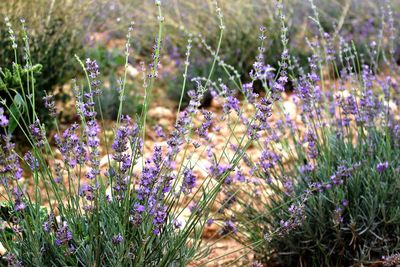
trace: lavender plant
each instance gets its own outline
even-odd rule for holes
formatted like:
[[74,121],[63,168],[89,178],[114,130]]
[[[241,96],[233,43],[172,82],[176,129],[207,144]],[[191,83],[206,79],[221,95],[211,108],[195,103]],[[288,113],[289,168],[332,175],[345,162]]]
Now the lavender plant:
[[[58,125],[54,96],[46,95],[43,100],[56,125],[56,135],[49,135],[35,107],[36,95],[35,67],[27,45],[22,64],[14,60],[13,77],[26,76],[26,81],[17,83],[21,92],[21,104],[29,114],[26,118],[21,116],[22,108],[14,109],[5,98],[1,98],[0,123],[2,129],[0,159],[1,194],[4,202],[0,210],[1,223],[0,240],[6,251],[3,263],[13,266],[184,266],[194,261],[200,265],[209,263],[200,260],[209,253],[210,246],[202,246],[201,238],[205,226],[216,222],[222,227],[215,235],[220,238],[231,236],[255,252],[253,267],[265,264],[312,266],[366,264],[379,262],[388,266],[398,263],[399,241],[399,181],[400,119],[398,115],[399,97],[393,46],[396,40],[390,4],[384,4],[382,29],[389,27],[389,39],[379,35],[375,45],[371,44],[368,65],[352,44],[337,35],[326,32],[319,19],[319,11],[311,0],[312,19],[318,35],[305,40],[313,54],[308,59],[307,70],[291,52],[285,7],[279,2],[276,11],[281,31],[279,61],[275,66],[265,64],[268,29],[261,26],[256,60],[249,74],[250,82],[243,84],[239,72],[219,56],[226,29],[221,8],[213,1],[219,24],[217,44],[214,48],[201,39],[202,44],[211,55],[210,68],[203,77],[189,77],[192,38],[187,44],[178,110],[173,127],[155,126],[156,144],[148,143],[148,112],[152,104],[152,93],[160,71],[160,57],[165,21],[161,8],[161,1],[156,0],[159,26],[150,63],[140,62],[144,95],[140,111],[133,119],[123,114],[127,90],[127,70],[131,49],[132,27],[128,31],[125,55],[125,68],[116,91],[118,102],[115,126],[105,123],[101,100],[104,86],[101,82],[100,66],[95,59],[77,60],[83,71],[87,84],[73,83],[78,120],[70,126]],[[29,141],[31,149],[22,155],[16,148],[9,128],[11,122],[15,123]],[[212,95],[220,110],[220,115],[200,107],[207,91]],[[381,60],[391,67],[385,75],[377,69]],[[294,93],[288,97],[285,88],[289,82],[294,85]],[[292,100],[300,114],[286,110]],[[9,93],[15,89],[2,82],[2,87]],[[186,92],[189,99],[187,106],[181,111]],[[9,42],[13,47],[16,37],[12,34]],[[22,37],[27,40],[27,31],[23,26]]]
[[[262,122],[253,144],[255,149],[244,152],[242,172],[236,175],[237,183],[228,184],[224,189],[226,198],[214,220],[230,220],[222,225],[225,232],[252,249],[258,265],[299,266],[341,266],[379,264],[393,266],[400,263],[396,261],[400,245],[399,196],[397,192],[399,185],[399,126],[400,120],[398,108],[400,102],[397,78],[398,70],[390,43],[384,48],[379,48],[384,55],[384,62],[391,62],[391,70],[379,72],[379,57],[375,50],[371,55],[371,64],[367,65],[353,45],[339,37],[335,38],[325,31],[318,18],[319,11],[311,0],[312,19],[319,30],[317,35],[308,44],[314,54],[308,59],[310,72],[305,72],[303,66],[299,65],[296,58],[291,56],[283,7],[278,8],[282,23],[282,51],[279,71],[274,74],[274,69],[264,64],[263,44],[251,75],[253,82],[239,87],[250,103],[254,102],[256,111],[250,120],[258,120]],[[266,94],[254,95],[253,84],[256,80],[262,81]],[[386,2],[383,12],[385,21],[392,25],[390,3]],[[288,80],[294,84],[294,93],[289,96],[281,93]],[[238,103],[228,96],[229,107],[236,109]],[[297,112],[293,113],[286,109],[293,100]],[[334,79],[327,70],[334,70],[338,79]],[[396,40],[392,32],[385,40]],[[376,43],[384,44],[379,35]],[[261,41],[265,37],[262,28]],[[300,76],[294,75],[296,69]]]
[[[160,1],[155,1],[158,14],[159,28],[150,64],[141,63],[142,67],[144,93],[141,113],[133,119],[122,114],[126,93],[127,71],[133,27],[128,31],[125,55],[125,70],[117,91],[119,100],[117,119],[113,127],[104,123],[102,110],[100,104],[96,113],[96,104],[101,98],[102,88],[100,67],[95,59],[77,60],[82,67],[87,82],[86,86],[73,81],[78,121],[68,126],[58,125],[56,104],[52,95],[45,96],[43,100],[56,125],[56,135],[49,135],[35,108],[36,81],[33,77],[34,69],[28,48],[25,52],[23,63],[14,61],[14,65],[23,64],[27,80],[19,85],[24,106],[32,111],[27,118],[20,116],[21,110],[4,114],[12,108],[6,99],[1,98],[0,123],[2,129],[0,154],[1,196],[4,201],[1,211],[1,223],[0,240],[6,251],[2,261],[10,266],[185,266],[190,262],[205,255],[200,248],[203,229],[209,218],[210,210],[224,182],[243,156],[241,151],[230,157],[223,156],[225,149],[219,151],[211,145],[210,129],[213,123],[211,113],[199,109],[202,96],[211,83],[209,79],[198,83],[199,90],[190,93],[191,100],[187,108],[178,114],[173,128],[169,134],[162,133],[162,128],[157,130],[160,140],[149,149],[147,145],[147,114],[151,104],[152,92],[158,75],[164,20]],[[28,140],[31,148],[22,155],[16,150],[14,138],[7,129],[12,118]],[[201,180],[195,169],[199,160],[193,150],[199,151],[198,157],[207,152],[212,168]],[[219,159],[229,160],[227,167],[221,167],[215,157],[220,152]],[[217,52],[210,73],[211,77],[216,62]],[[3,89],[10,93],[13,89],[5,85]],[[21,68],[16,68],[16,75],[21,76]],[[27,39],[27,32],[24,28],[22,35]],[[248,147],[248,143],[240,143],[240,147]],[[111,139],[106,132],[113,132]],[[218,13],[221,18],[221,11],[217,6]],[[185,81],[181,90],[185,92]],[[221,25],[221,37],[224,30]]]

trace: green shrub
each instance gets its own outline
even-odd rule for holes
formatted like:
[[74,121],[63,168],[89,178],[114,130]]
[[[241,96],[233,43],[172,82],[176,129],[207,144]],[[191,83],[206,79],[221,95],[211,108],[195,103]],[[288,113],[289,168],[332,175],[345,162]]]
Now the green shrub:
[[[155,1],[159,14],[159,33],[151,60],[151,67],[143,72],[144,95],[140,113],[133,119],[123,114],[123,106],[130,105],[125,101],[127,76],[123,76],[118,93],[117,117],[115,124],[97,120],[96,106],[103,91],[101,82],[100,67],[96,61],[88,58],[84,62],[76,57],[86,79],[81,87],[77,81],[73,88],[76,106],[76,122],[69,126],[58,125],[57,112],[53,99],[49,97],[46,105],[57,126],[57,134],[47,135],[45,124],[41,122],[35,108],[34,95],[30,96],[30,91],[35,85],[34,68],[23,68],[14,63],[17,78],[26,70],[27,81],[14,88],[1,84],[8,94],[16,89],[22,92],[23,105],[32,110],[27,117],[22,116],[18,121],[18,126],[29,143],[28,151],[22,156],[16,148],[13,135],[7,131],[12,119],[4,112],[11,110],[10,103],[1,98],[0,115],[0,128],[6,133],[0,136],[0,158],[1,192],[5,203],[0,207],[0,240],[7,253],[1,258],[1,265],[19,266],[186,266],[193,261],[206,256],[207,250],[201,246],[203,229],[224,179],[210,172],[200,180],[194,170],[196,160],[191,153],[195,132],[198,146],[211,149],[206,136],[211,125],[199,127],[194,123],[194,118],[200,113],[199,104],[204,88],[193,95],[188,110],[179,114],[171,132],[158,136],[160,142],[152,142],[151,156],[147,155],[149,120],[147,116],[155,86],[159,64],[163,26],[161,2]],[[124,67],[125,74],[128,67],[132,29],[130,28],[126,45]],[[239,153],[230,159],[232,166],[236,165],[243,154]],[[226,170],[222,176],[227,176],[231,170]]]
[[[280,179],[285,190],[276,188],[269,201],[260,203],[260,208],[249,205],[243,215],[238,215],[237,219],[245,224],[245,229],[250,230],[249,241],[253,243],[265,237],[266,242],[255,249],[256,256],[261,262],[277,263],[281,266],[347,266],[357,263],[370,264],[381,260],[382,256],[388,256],[400,251],[400,198],[398,192],[400,185],[399,177],[400,165],[399,157],[400,149],[392,129],[370,129],[367,136],[355,144],[333,133],[326,132],[325,141],[319,149],[320,153],[315,163],[315,170],[311,172],[300,172],[305,167],[297,163],[284,172],[284,177],[293,177],[285,182],[283,176],[277,175],[275,179]],[[293,187],[288,186],[292,181]],[[287,190],[293,190],[289,194]]]
[[[280,73],[276,74],[269,70],[266,75],[255,75],[251,84],[247,85],[245,92],[259,79],[265,88],[265,103],[272,103],[281,97],[279,91],[283,90],[284,84],[291,80],[294,87],[291,97],[294,107],[278,101],[272,110],[266,109],[255,115],[273,113],[275,120],[265,120],[264,129],[255,142],[253,151],[248,151],[244,161],[245,168],[239,176],[241,183],[227,185],[225,191],[230,198],[224,204],[225,208],[222,213],[215,215],[217,219],[231,219],[239,233],[233,237],[253,249],[256,261],[269,266],[347,266],[377,264],[392,266],[399,263],[396,258],[400,250],[400,198],[398,192],[400,185],[400,144],[399,89],[396,75],[385,76],[379,72],[381,64],[373,57],[379,54],[374,52],[371,65],[364,64],[353,44],[342,41],[340,47],[324,29],[318,18],[318,9],[310,16],[320,28],[309,45],[313,52],[307,67],[290,61],[285,69],[285,59],[290,56],[282,57]],[[389,29],[388,34],[375,42],[384,44],[382,53],[386,55],[385,63],[392,62],[392,67],[398,69],[390,49],[390,39],[396,40],[396,35]],[[341,71],[333,81],[325,70]],[[390,15],[390,6],[386,6],[383,12]],[[390,16],[384,19],[390,21]]]
[[[88,14],[88,9],[90,6],[90,1],[70,1],[66,0],[58,1],[53,1],[49,0],[43,1],[36,0],[30,1],[18,0],[16,1],[2,1],[0,4],[0,16],[3,18],[8,17],[10,23],[18,42],[16,58],[8,30],[3,19],[0,22],[0,45],[2,48],[0,51],[0,68],[4,68],[11,65],[11,63],[17,61],[22,65],[26,64],[26,52],[24,51],[25,41],[21,42],[18,41],[24,34],[20,27],[14,25],[20,25],[19,20],[23,18],[29,26],[27,30],[29,33],[29,41],[30,60],[43,66],[35,83],[36,89],[36,106],[43,121],[49,121],[49,117],[44,106],[42,98],[47,94],[52,94],[55,86],[63,84],[71,79],[76,72],[76,64],[70,60],[74,55],[81,53],[84,41],[83,37],[88,31],[89,24],[85,22],[85,18]],[[2,97],[9,97],[2,91],[0,93]]]

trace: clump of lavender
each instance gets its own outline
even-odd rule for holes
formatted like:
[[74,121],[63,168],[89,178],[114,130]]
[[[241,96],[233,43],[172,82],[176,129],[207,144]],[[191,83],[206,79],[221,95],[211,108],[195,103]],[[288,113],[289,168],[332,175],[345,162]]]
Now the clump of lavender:
[[[253,150],[247,150],[243,159],[245,176],[249,176],[245,183],[227,183],[225,192],[235,192],[235,203],[215,216],[227,219],[234,214],[235,222],[244,239],[243,244],[259,244],[254,249],[256,259],[267,265],[281,264],[286,266],[303,265],[333,266],[363,264],[381,259],[381,255],[394,254],[399,250],[395,238],[399,233],[396,225],[400,223],[397,211],[388,215],[387,210],[395,210],[400,202],[400,198],[393,187],[399,184],[395,171],[399,166],[398,127],[400,118],[397,114],[399,100],[398,89],[395,75],[382,78],[377,67],[373,69],[361,60],[361,54],[349,43],[324,29],[318,19],[318,10],[311,0],[313,21],[319,29],[312,41],[306,41],[313,54],[308,58],[308,66],[300,66],[296,58],[290,55],[283,5],[277,8],[282,23],[281,36],[283,47],[279,70],[275,71],[266,64],[262,55],[258,56],[250,74],[252,82],[244,85],[241,91],[247,97],[251,91],[253,83],[260,81],[266,91],[256,97],[250,97],[249,103],[254,105],[254,116],[248,119],[244,114],[240,114],[243,123],[249,125],[248,136],[255,141]],[[284,85],[290,82],[294,92],[288,97],[284,92]],[[293,101],[296,110],[294,114],[285,109],[287,101]],[[383,244],[381,238],[394,241]],[[228,101],[225,107],[235,107]],[[360,230],[374,228],[373,232]],[[260,39],[265,40],[263,31]]]
[[[32,150],[20,158],[6,128],[10,121],[0,108],[0,124],[4,133],[1,141],[0,176],[9,207],[10,218],[5,218],[7,230],[11,237],[0,236],[1,241],[8,252],[10,264],[34,266],[118,265],[149,266],[187,266],[196,255],[205,255],[200,247],[201,228],[215,220],[223,222],[219,233],[223,237],[230,235],[253,248],[256,263],[279,263],[289,266],[301,264],[331,266],[362,264],[396,252],[399,233],[398,195],[399,143],[398,136],[400,125],[393,103],[400,104],[395,77],[380,78],[377,67],[367,65],[351,44],[324,29],[319,21],[318,8],[310,1],[318,32],[312,41],[306,40],[312,54],[307,61],[309,66],[301,66],[291,54],[284,6],[280,2],[277,6],[278,20],[281,24],[281,53],[276,67],[266,64],[264,55],[267,36],[266,28],[260,27],[260,47],[247,82],[243,84],[238,71],[217,56],[222,44],[219,40],[216,51],[203,42],[212,56],[212,64],[208,76],[186,81],[192,40],[188,42],[182,96],[187,82],[193,82],[197,89],[188,91],[189,103],[185,110],[179,110],[172,130],[167,134],[156,127],[157,141],[150,156],[147,140],[148,122],[147,113],[152,104],[151,97],[159,74],[164,20],[160,1],[155,1],[159,28],[150,63],[141,62],[144,94],[141,113],[133,119],[122,114],[130,49],[130,28],[126,48],[125,74],[119,83],[119,111],[115,125],[97,119],[102,116],[101,108],[96,112],[95,107],[102,91],[100,67],[96,60],[88,58],[84,63],[77,57],[85,75],[87,85],[74,84],[78,121],[66,128],[61,126],[54,137],[48,137],[35,112],[19,125],[32,146]],[[208,90],[221,103],[222,117],[199,108]],[[300,113],[298,117],[293,118],[284,105],[292,99]],[[220,41],[225,29],[221,8],[214,2],[220,24]],[[43,99],[55,118],[56,112],[52,96]],[[229,83],[220,77],[213,81],[216,69],[222,70],[228,77]],[[17,48],[16,36],[7,22],[12,47]],[[22,177],[32,180],[34,190],[29,191],[22,182]],[[180,217],[186,209],[192,211],[183,224]],[[293,85],[293,93],[289,99],[285,91],[289,85]],[[27,101],[28,110],[35,110],[34,101]],[[19,165],[22,158],[27,165],[25,173]],[[206,166],[200,166],[201,157],[208,159]],[[333,69],[337,80],[333,82],[330,76]],[[23,99],[32,99],[35,95],[24,95]],[[262,86],[258,93],[253,89],[256,85]],[[220,206],[210,215],[215,203]],[[391,15],[388,24],[393,25]],[[57,148],[51,146],[53,140]]]
[[[46,95],[42,100],[53,118],[57,129],[55,135],[48,135],[45,124],[39,120],[35,104],[35,82],[31,62],[24,68],[15,67],[16,71],[26,70],[27,83],[20,83],[24,108],[30,112],[28,118],[21,118],[17,125],[32,147],[21,156],[17,153],[13,137],[7,130],[11,119],[3,112],[12,108],[2,98],[0,110],[1,144],[0,149],[0,178],[7,204],[7,213],[2,214],[5,229],[0,241],[7,251],[9,265],[17,266],[73,266],[82,265],[89,266],[116,265],[153,266],[188,265],[198,253],[202,238],[197,233],[198,226],[204,226],[209,216],[210,210],[221,188],[221,176],[227,175],[231,168],[200,181],[195,171],[196,159],[190,150],[194,147],[211,151],[213,115],[210,111],[199,109],[202,99],[209,86],[209,82],[197,84],[199,90],[189,93],[190,99],[189,106],[183,111],[178,113],[172,132],[163,132],[160,127],[156,127],[159,143],[152,148],[153,154],[148,158],[147,128],[148,124],[147,113],[151,104],[151,99],[160,67],[160,51],[163,38],[163,18],[160,0],[155,2],[158,13],[159,32],[155,43],[149,69],[143,68],[143,82],[145,94],[143,99],[142,112],[133,118],[122,114],[126,90],[127,70],[130,59],[130,28],[125,53],[125,75],[120,80],[118,117],[115,123],[106,123],[98,118],[103,116],[101,108],[97,109],[102,91],[100,66],[95,59],[78,60],[86,81],[72,80],[78,118],[69,126],[59,125],[54,95]],[[183,221],[181,215],[189,206],[189,198],[197,200],[195,212]],[[232,94],[228,102],[235,113],[240,113],[239,100]],[[7,23],[11,37],[10,42],[17,48],[17,35],[11,28],[11,24]],[[194,122],[197,115],[203,115],[203,122],[200,127]],[[236,155],[232,163],[232,171],[242,155]],[[29,47],[24,45],[25,52],[29,55]],[[5,88],[9,92],[15,88]]]

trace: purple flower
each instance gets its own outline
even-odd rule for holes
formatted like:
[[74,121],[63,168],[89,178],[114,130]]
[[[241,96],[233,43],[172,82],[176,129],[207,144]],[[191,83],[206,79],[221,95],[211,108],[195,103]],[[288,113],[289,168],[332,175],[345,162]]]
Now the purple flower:
[[164,224],[167,216],[167,207],[164,205],[159,204],[149,213],[154,216],[152,221],[153,223],[153,233],[157,235],[159,235]]
[[43,97],[45,108],[48,109],[50,116],[54,118],[57,114],[55,105],[54,96],[52,95],[45,95],[47,96]]
[[305,200],[305,198],[303,201],[296,204],[292,204],[288,209],[289,218],[286,220],[281,220],[280,223],[280,228],[278,234],[278,235],[282,237],[288,234],[291,230],[295,229],[300,226],[305,218],[304,204]]
[[333,217],[335,223],[338,224],[343,223],[343,219],[344,221],[342,214],[343,210],[342,207],[337,207],[334,211],[333,215],[334,219]]
[[86,177],[91,180],[95,179],[100,173],[99,167],[100,163],[98,159],[100,154],[99,150],[100,142],[98,135],[98,134],[100,130],[98,125],[96,121],[94,120],[90,120],[89,122],[88,120],[86,127],[85,132],[87,139],[87,145],[89,152],[89,159],[91,163],[91,167],[90,171],[86,174]]
[[240,109],[239,103],[240,104],[239,100],[235,97],[231,95],[229,95],[226,99],[226,101],[224,105],[223,106],[223,110],[225,114],[227,114],[232,110],[237,111],[235,112],[239,113]]
[[192,170],[188,168],[185,168],[183,172],[183,180],[182,191],[189,194],[196,185],[196,176],[194,175]]
[[261,98],[260,102],[255,105],[256,109],[255,118],[258,122],[258,125],[254,125],[253,128],[256,131],[260,131],[268,128],[268,118],[271,117],[272,113],[271,113],[273,101],[267,98],[263,97],[264,98]]
[[209,139],[208,132],[211,127],[213,123],[212,114],[212,112],[204,110],[201,111],[201,112],[204,118],[204,121],[201,126],[197,129],[196,128],[196,133],[202,138],[208,141]]
[[362,92],[359,103],[360,109],[360,116],[359,121],[363,122],[367,124],[367,126],[371,126],[375,123],[375,118],[379,115],[379,111],[381,107],[381,104],[379,100],[378,96],[375,95],[374,91],[371,89]]
[[162,138],[164,138],[166,136],[165,132],[164,132],[162,127],[160,125],[156,125],[155,127],[154,125],[155,134],[156,132],[157,137]]
[[17,187],[14,187],[12,192],[15,200],[14,207],[15,211],[17,211],[17,212],[25,209],[26,207],[26,206],[23,200],[24,195],[22,191]]
[[181,221],[177,219],[173,219],[173,224],[175,229],[180,229],[182,226],[182,222]]
[[312,131],[308,130],[306,134],[304,140],[304,141],[308,143],[307,148],[307,154],[310,159],[316,159],[318,156],[318,150],[316,144],[318,136]]
[[235,224],[230,220],[228,220],[224,222],[221,230],[221,235],[224,236],[230,234],[236,234],[237,232],[237,228]]
[[44,223],[43,226],[43,230],[48,233],[49,233],[54,226],[55,225],[54,222],[54,214],[52,213],[50,214],[49,214],[47,219]]
[[387,267],[396,266],[400,264],[400,253],[398,253],[388,256],[383,256],[382,258],[383,262],[383,266]]
[[92,211],[94,207],[92,204],[95,198],[95,196],[94,192],[98,189],[99,185],[98,184],[92,185],[85,183],[80,187],[79,192],[79,194],[80,196],[85,198],[88,202],[89,203],[85,203],[84,210],[88,211]]
[[66,221],[63,221],[62,226],[57,230],[56,235],[55,245],[58,247],[62,246],[63,245],[67,245],[72,238],[72,233],[69,229],[68,224]]
[[383,173],[389,166],[389,164],[387,161],[382,163],[377,164],[376,168],[379,173]]
[[159,181],[159,174],[161,170],[162,156],[162,152],[161,147],[155,145],[153,155],[151,160],[146,160],[145,165],[142,171],[141,177],[139,183],[139,187],[137,191],[139,200],[143,200],[148,199],[150,195],[154,194],[158,194],[157,182]]
[[247,84],[243,84],[242,91],[249,103],[254,103],[256,99],[259,95],[253,91],[253,83],[245,83]]
[[265,149],[262,150],[259,160],[259,164],[265,174],[268,174],[270,170],[271,169],[279,162],[280,158],[280,156],[270,149],[268,147],[268,143],[265,144]]
[[[278,81],[274,83],[272,88],[273,93],[275,93],[278,97],[279,95],[279,93],[284,92],[285,88],[285,85],[288,81],[288,77],[286,76],[280,76],[278,79]],[[280,98],[275,98],[278,99]]]
[[7,118],[5,117],[7,116],[1,115],[0,116],[0,127],[5,127],[7,126],[9,122]]
[[142,205],[136,203],[134,206],[134,211],[141,213],[143,213],[145,211],[145,207]]
[[242,171],[240,170],[239,169],[236,173],[234,180],[240,182],[244,182],[246,180],[244,175]]
[[34,171],[38,169],[39,167],[39,161],[30,153],[32,152],[27,152],[24,157],[25,162],[27,163],[31,170],[32,171]]
[[142,215],[145,211],[146,210],[144,206],[138,203],[135,203],[132,208],[131,213],[132,217],[130,218],[130,222],[137,226],[139,226],[142,222]]
[[86,69],[88,73],[90,80],[91,80],[92,94],[88,94],[87,93],[86,98],[90,98],[94,95],[99,95],[101,92],[99,88],[98,88],[100,84],[100,81],[98,80],[97,79],[100,74],[99,67],[96,61],[97,60],[92,60],[89,58],[87,58],[86,61]]
[[112,237],[112,241],[113,245],[118,245],[122,243],[123,242],[123,238],[121,234],[119,232],[118,234]]
[[124,194],[127,188],[127,185],[129,178],[126,173],[131,167],[132,163],[131,156],[127,153],[128,147],[128,142],[130,141],[131,133],[130,124],[130,120],[129,116],[122,117],[122,124],[118,130],[112,147],[115,152],[113,159],[117,162],[119,167],[116,171],[112,168],[109,169],[107,176],[114,181],[113,189],[117,200],[121,200],[124,198]]
[[22,262],[18,260],[17,256],[15,254],[11,253],[8,252],[4,257],[4,258],[8,264],[8,266],[13,267],[23,267],[23,266]]
[[4,110],[1,106],[0,109],[0,127],[6,127],[8,125],[9,121],[5,115],[4,114]]
[[210,165],[210,174],[214,176],[217,180],[224,178],[225,185],[226,184],[230,184],[232,181],[231,177],[229,175],[225,176],[224,175],[230,172],[231,168],[231,166],[229,165],[222,165],[214,163],[211,167]]
[[44,145],[46,137],[45,138],[45,133],[40,124],[40,121],[38,120],[37,119],[34,123],[29,126],[29,129],[35,145],[38,147],[42,147]]
[[121,154],[128,150],[128,138],[130,134],[129,130],[128,125],[122,125],[118,130],[113,143],[112,145],[112,149],[116,152],[117,155],[114,156],[114,160],[116,160],[118,162],[122,162],[121,158]]
[[11,142],[11,136],[9,136],[3,135],[2,138],[4,142],[4,144],[2,144],[2,148],[3,152],[1,155],[0,160],[0,175],[4,178],[8,176],[10,178],[14,180],[18,180],[22,178],[22,174],[23,172],[19,162],[19,158],[18,154],[14,151],[15,146],[16,145]]
[[143,168],[139,183],[139,186],[137,190],[137,197],[140,202],[146,202],[146,207],[139,203],[135,203],[132,212],[131,222],[136,225],[140,225],[142,221],[142,213],[147,212],[152,216],[153,232],[154,234],[158,235],[163,227],[167,217],[167,208],[163,203],[165,195],[171,188],[171,182],[175,175],[161,174],[161,168],[164,166],[163,170],[167,170],[171,169],[171,161],[167,159],[163,161],[163,156],[161,146],[155,146],[151,159],[147,159]]
[[68,167],[74,168],[78,164],[82,165],[86,162],[87,158],[87,152],[79,138],[76,132],[79,126],[75,122],[70,128],[66,129],[62,135],[62,138],[57,134],[54,136],[57,147],[60,150],[63,160]]

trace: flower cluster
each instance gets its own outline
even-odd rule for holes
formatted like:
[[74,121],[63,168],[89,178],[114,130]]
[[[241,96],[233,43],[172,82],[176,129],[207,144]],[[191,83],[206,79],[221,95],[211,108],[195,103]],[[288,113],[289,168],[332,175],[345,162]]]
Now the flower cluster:
[[26,204],[24,202],[24,194],[19,187],[14,187],[12,192],[14,197],[15,203],[14,202],[14,207],[15,211],[20,211],[25,209],[26,208]]
[[29,126],[30,133],[34,142],[34,144],[38,147],[43,147],[46,141],[45,133],[44,129],[41,124],[39,120],[36,120],[34,123]]
[[27,152],[24,157],[25,162],[26,162],[31,170],[32,171],[34,171],[38,169],[39,167],[39,161],[30,153],[32,152]]
[[135,224],[142,222],[142,214],[146,211],[153,217],[153,234],[159,235],[167,217],[167,206],[163,203],[166,192],[167,194],[170,189],[170,184],[172,181],[171,176],[162,174],[161,172],[163,164],[167,164],[164,166],[168,166],[168,162],[163,162],[163,156],[161,147],[155,146],[152,158],[147,160],[146,161],[142,171],[139,183],[139,187],[137,190],[137,194],[138,200],[142,203],[134,203],[132,210],[132,217],[131,221]]
[[230,234],[236,234],[237,232],[237,228],[235,224],[230,220],[228,220],[224,222],[221,230],[221,235],[224,236]]
[[196,185],[196,176],[194,175],[192,170],[188,168],[185,168],[183,171],[183,180],[182,191],[186,193],[190,193]]
[[1,137],[3,142],[0,151],[1,155],[0,160],[0,177],[2,184],[6,184],[8,179],[17,181],[21,179],[23,171],[20,165],[19,157],[17,153],[15,152],[14,147],[15,149],[15,144],[11,142],[11,136],[3,135]]
[[4,110],[1,106],[0,109],[0,127],[5,127],[7,126],[9,122],[8,118],[4,115]]
[[54,96],[52,95],[45,95],[47,96],[43,97],[45,107],[49,112],[50,116],[54,118],[55,116],[56,118],[57,114],[55,103]]
[[294,229],[295,229],[302,225],[302,222],[306,219],[305,214],[304,207],[305,209],[304,202],[298,202],[300,203],[292,204],[288,209],[289,215],[289,219],[280,221],[280,227],[278,232],[278,236],[285,237],[288,233]]
[[134,153],[142,149],[138,147],[140,144],[140,138],[138,138],[138,126],[135,124],[131,126],[131,120],[129,116],[124,116],[121,120],[121,124],[117,132],[113,143],[112,148],[115,152],[113,156],[113,160],[118,164],[118,168],[116,171],[111,167],[107,173],[107,175],[113,184],[114,195],[118,200],[122,200],[124,198],[124,194],[127,189],[127,187],[129,180],[129,171],[133,164],[133,160],[128,150],[129,146]]
[[79,125],[75,123],[70,127],[63,132],[62,139],[57,133],[54,137],[57,147],[61,153],[65,164],[67,166],[70,168],[74,168],[78,165],[84,165],[88,158],[87,151],[82,142],[79,138],[77,131],[79,129]]
[[56,234],[55,245],[59,247],[63,245],[68,245],[69,243],[72,239],[72,233],[69,229],[68,224],[66,221],[62,221],[62,226],[57,229]]
[[88,94],[86,95],[88,98],[93,96],[94,95],[99,95],[101,92],[100,88],[99,90],[100,81],[97,79],[100,74],[99,66],[96,61],[97,60],[92,60],[89,58],[87,58],[85,64],[86,62],[86,69],[91,80],[91,84],[92,94]]

